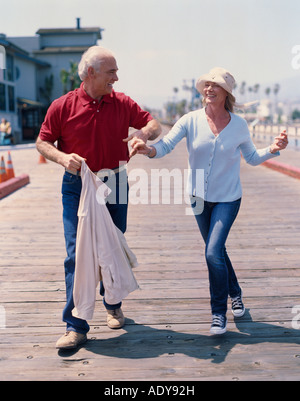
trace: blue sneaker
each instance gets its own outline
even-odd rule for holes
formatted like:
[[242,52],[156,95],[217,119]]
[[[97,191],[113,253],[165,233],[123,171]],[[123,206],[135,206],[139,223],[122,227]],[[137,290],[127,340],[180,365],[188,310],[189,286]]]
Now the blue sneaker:
[[211,327],[210,332],[212,335],[220,335],[226,333],[227,329],[227,320],[226,316],[217,314],[213,315],[212,316],[212,323]]
[[233,316],[238,318],[243,316],[245,313],[245,307],[242,301],[242,292],[241,295],[234,298],[231,298],[232,307],[231,309]]

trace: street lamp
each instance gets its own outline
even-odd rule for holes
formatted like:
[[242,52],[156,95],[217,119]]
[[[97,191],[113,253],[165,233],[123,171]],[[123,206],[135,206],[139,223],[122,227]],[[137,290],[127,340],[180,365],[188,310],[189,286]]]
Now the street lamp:
[[[197,90],[195,86],[195,79],[189,79],[191,80],[183,80],[183,84],[182,89],[187,91],[191,92],[191,110],[194,110],[195,106],[195,99],[200,99],[200,94]],[[187,82],[188,81],[191,83],[189,85]]]

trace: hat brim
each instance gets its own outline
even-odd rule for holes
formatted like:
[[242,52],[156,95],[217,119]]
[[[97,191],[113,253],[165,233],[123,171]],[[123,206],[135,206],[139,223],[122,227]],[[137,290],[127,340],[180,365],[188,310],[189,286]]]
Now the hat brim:
[[206,82],[213,82],[218,85],[220,86],[229,93],[233,94],[232,93],[232,91],[225,81],[222,76],[218,75],[213,75],[209,73],[203,75],[198,79],[196,84],[196,88],[200,94],[202,94],[204,97],[204,90]]

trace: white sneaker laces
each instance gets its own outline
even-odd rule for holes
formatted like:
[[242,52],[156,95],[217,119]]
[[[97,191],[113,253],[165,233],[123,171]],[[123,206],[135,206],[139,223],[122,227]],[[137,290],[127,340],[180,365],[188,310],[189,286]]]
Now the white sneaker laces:
[[242,296],[238,296],[238,297],[232,299],[232,309],[235,310],[243,310],[243,303],[241,297]]
[[212,320],[212,326],[215,327],[223,327],[225,324],[225,317],[221,315],[213,315]]

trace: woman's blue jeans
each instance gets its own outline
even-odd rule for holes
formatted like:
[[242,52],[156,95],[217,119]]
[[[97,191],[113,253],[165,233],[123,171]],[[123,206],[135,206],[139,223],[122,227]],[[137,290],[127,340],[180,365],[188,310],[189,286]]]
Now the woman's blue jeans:
[[[72,311],[74,307],[73,296],[73,290],[75,267],[76,240],[78,220],[77,214],[78,210],[82,185],[81,176],[75,175],[65,172],[63,179],[62,187],[63,219],[64,231],[67,256],[64,263],[65,272],[66,294],[66,304],[63,313],[63,320],[67,325],[67,331],[75,331],[79,333],[86,334],[89,330],[89,325],[85,320],[79,319],[72,315]],[[116,179],[111,198],[108,198],[107,207],[116,226],[125,234],[126,229],[128,202],[127,203],[128,191],[128,184],[126,171],[114,175]],[[117,305],[109,305],[105,303],[105,299],[102,300],[107,309],[116,309],[121,307],[121,303]],[[104,289],[101,285],[101,294],[104,295]],[[103,181],[109,185],[106,177]]]
[[204,201],[204,208],[202,214],[195,214],[196,220],[202,236],[206,245],[205,250],[205,254],[206,262],[208,267],[210,288],[212,314],[217,314],[226,315],[228,296],[233,297],[241,295],[241,290],[232,265],[226,250],[225,243],[233,223],[237,216],[241,203],[241,199],[231,202],[210,202]]

